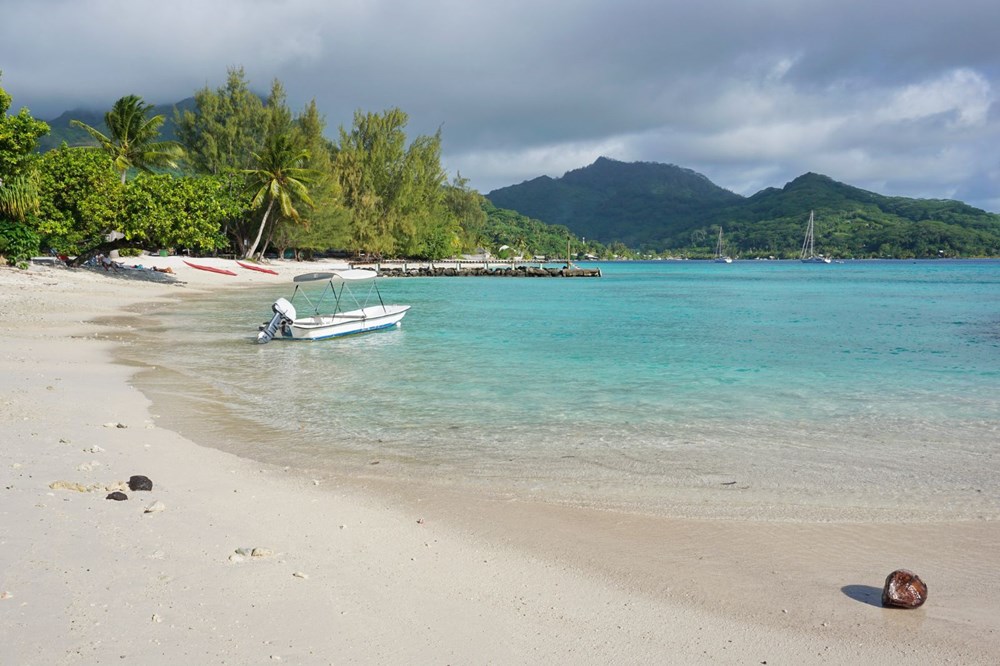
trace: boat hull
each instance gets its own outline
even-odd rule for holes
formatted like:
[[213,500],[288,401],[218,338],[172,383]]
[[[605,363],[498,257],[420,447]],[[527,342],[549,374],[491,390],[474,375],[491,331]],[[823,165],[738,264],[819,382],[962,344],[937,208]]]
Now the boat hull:
[[389,328],[398,325],[410,307],[406,305],[376,305],[341,313],[297,318],[284,328],[283,336],[290,339],[310,341],[321,340]]
[[236,276],[236,273],[227,269],[193,263],[186,260],[182,261],[190,267],[203,271],[216,273],[225,275]]
[[273,275],[278,275],[278,272],[268,268],[254,265],[239,261],[235,262],[241,267],[253,271],[265,273]]

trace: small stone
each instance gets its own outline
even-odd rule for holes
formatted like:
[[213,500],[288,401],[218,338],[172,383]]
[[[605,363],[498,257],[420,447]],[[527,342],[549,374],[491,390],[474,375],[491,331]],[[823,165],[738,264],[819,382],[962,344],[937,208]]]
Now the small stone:
[[0,592],[0,600],[4,600],[8,599],[13,598],[13,596],[10,592],[6,591],[2,591],[4,592]]
[[882,606],[887,607],[894,607],[911,609],[919,607],[926,601],[928,593],[927,586],[914,572],[902,569],[891,572],[886,579],[882,594]]
[[131,491],[151,491],[153,486],[152,482],[148,477],[140,475],[135,475],[130,477],[128,484]]
[[125,493],[119,491],[115,491],[107,495],[106,499],[109,500],[122,501],[129,499]]
[[250,555],[254,558],[262,558],[269,557],[273,556],[273,550],[265,548],[254,547]]
[[308,579],[309,577],[306,573],[299,571],[297,571],[292,574],[295,577],[303,579]]
[[151,618],[151,621],[155,623],[161,623],[162,619],[158,614],[154,613]]
[[244,557],[248,557],[252,555],[253,549],[248,547],[240,547],[235,550],[236,553]]
[[165,510],[166,506],[160,501],[156,501],[145,508],[144,513],[148,514],[150,513],[161,512]]

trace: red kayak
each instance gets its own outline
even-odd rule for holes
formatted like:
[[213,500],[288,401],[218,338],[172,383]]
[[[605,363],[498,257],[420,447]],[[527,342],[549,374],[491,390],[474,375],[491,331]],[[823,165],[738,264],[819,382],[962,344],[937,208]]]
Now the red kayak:
[[213,272],[227,275],[236,276],[236,273],[227,269],[192,263],[186,260],[183,260],[185,264],[193,268],[205,271]]
[[240,266],[247,269],[251,270],[270,274],[274,275],[278,275],[278,272],[268,268],[263,267],[245,263],[240,261],[235,262]]

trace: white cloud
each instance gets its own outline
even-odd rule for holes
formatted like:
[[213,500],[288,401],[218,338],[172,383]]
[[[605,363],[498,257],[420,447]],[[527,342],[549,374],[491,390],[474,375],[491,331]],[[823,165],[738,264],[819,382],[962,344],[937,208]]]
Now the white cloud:
[[876,118],[881,121],[911,120],[946,114],[952,116],[948,123],[960,127],[984,125],[990,106],[995,100],[990,83],[983,75],[968,68],[961,68],[947,72],[936,78],[908,85],[891,92],[876,114]]

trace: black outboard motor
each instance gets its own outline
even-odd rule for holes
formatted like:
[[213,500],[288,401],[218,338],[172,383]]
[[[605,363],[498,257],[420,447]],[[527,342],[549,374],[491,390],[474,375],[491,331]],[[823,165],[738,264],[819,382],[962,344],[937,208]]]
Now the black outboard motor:
[[292,323],[296,317],[296,311],[293,305],[285,298],[280,298],[272,304],[272,309],[275,314],[267,325],[263,327],[258,334],[257,343],[262,344],[267,343],[274,337],[281,326],[286,323]]

